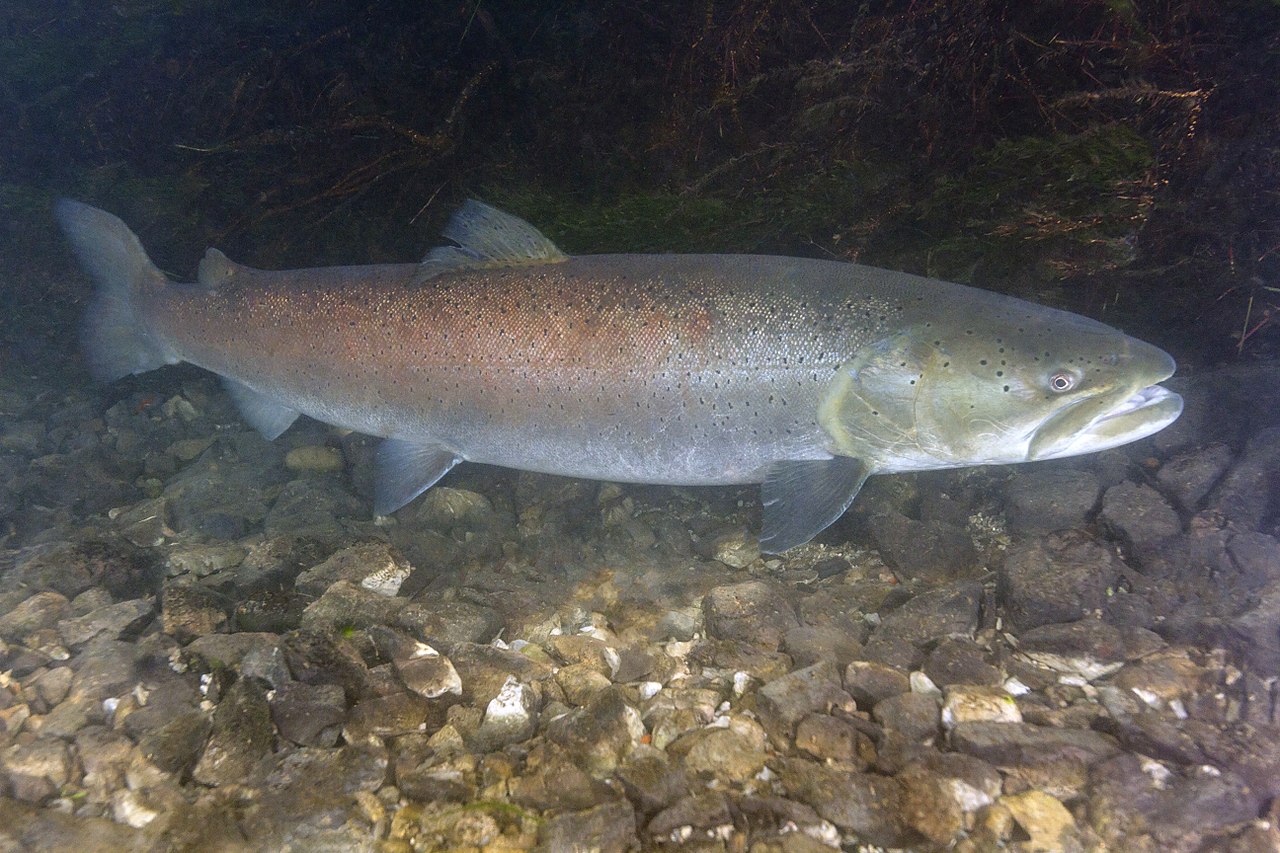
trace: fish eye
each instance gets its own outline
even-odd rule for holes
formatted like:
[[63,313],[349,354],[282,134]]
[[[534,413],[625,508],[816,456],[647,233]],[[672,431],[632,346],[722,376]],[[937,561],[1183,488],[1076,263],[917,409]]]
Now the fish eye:
[[1049,386],[1054,392],[1061,393],[1071,390],[1076,385],[1077,379],[1073,374],[1065,371],[1060,371],[1053,374],[1049,380]]

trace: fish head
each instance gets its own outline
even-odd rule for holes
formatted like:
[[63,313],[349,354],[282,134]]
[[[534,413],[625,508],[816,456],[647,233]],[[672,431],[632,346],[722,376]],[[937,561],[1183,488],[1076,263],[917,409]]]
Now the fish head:
[[1162,350],[1088,318],[999,296],[981,310],[961,310],[950,316],[914,324],[863,349],[838,372],[821,405],[818,421],[832,439],[834,452],[866,459],[875,472],[907,471],[1052,459],[1105,450],[1149,436],[1173,422],[1182,411],[1182,397],[1156,384],[1174,374],[1175,361]]

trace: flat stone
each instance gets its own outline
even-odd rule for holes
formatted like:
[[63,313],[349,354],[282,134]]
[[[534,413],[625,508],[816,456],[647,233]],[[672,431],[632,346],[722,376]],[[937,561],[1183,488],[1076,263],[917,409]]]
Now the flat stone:
[[241,679],[234,683],[214,710],[210,736],[201,755],[192,772],[192,778],[204,785],[217,786],[243,782],[259,759],[268,752],[274,740],[274,732],[268,704],[263,690],[253,680]]
[[866,773],[840,771],[800,759],[784,759],[780,764],[779,776],[790,796],[813,807],[821,816],[841,829],[856,835],[861,842],[888,847],[905,847],[913,841],[915,834],[905,827],[900,820],[902,784],[894,778]]
[[82,616],[63,620],[58,623],[58,632],[64,643],[71,647],[79,646],[98,638],[118,639],[123,635],[134,633],[150,622],[154,613],[154,602],[146,599],[134,599],[96,608]]
[[796,725],[805,717],[812,713],[826,713],[836,709],[851,713],[858,709],[852,697],[842,689],[839,676],[834,663],[828,661],[815,664],[775,679],[761,687],[757,695],[757,705],[761,720],[769,734],[780,744],[788,743],[794,735]]
[[380,542],[368,542],[341,549],[316,566],[306,569],[296,577],[294,585],[296,590],[305,595],[322,596],[336,581],[343,580],[358,586],[368,579],[379,575],[398,576],[403,581],[411,572],[411,565],[392,545]]
[[1067,530],[1048,534],[1014,545],[1010,550],[998,575],[998,594],[1005,607],[1005,613],[1015,630],[1023,630],[1045,624],[1074,621],[1104,608],[1119,579],[1122,565],[1110,547],[1081,530]]
[[856,660],[850,663],[844,672],[844,684],[847,691],[862,708],[872,708],[879,702],[891,696],[909,692],[910,685],[907,673],[900,669],[880,663],[870,661]]
[[946,690],[941,719],[944,727],[950,730],[960,724],[973,722],[1022,723],[1022,715],[1014,698],[1002,688],[983,685],[952,685]]
[[319,599],[306,607],[302,614],[301,627],[305,630],[330,631],[393,624],[397,615],[408,602],[401,598],[391,597],[344,580],[339,580],[332,584]]
[[209,588],[200,584],[171,582],[165,584],[162,592],[161,603],[162,624],[164,632],[179,642],[185,643],[202,636],[215,633],[227,623],[231,609],[231,603],[225,597]]
[[865,770],[875,762],[876,750],[871,738],[846,719],[824,714],[811,714],[800,721],[796,729],[795,745],[799,749],[819,760],[839,765],[845,769]]
[[1099,520],[1124,546],[1139,563],[1163,541],[1181,533],[1182,523],[1176,511],[1161,494],[1148,486],[1127,481],[1110,488],[1104,493]]
[[66,596],[56,591],[43,591],[30,596],[8,612],[0,616],[0,637],[10,641],[17,641],[40,629],[53,627],[70,613],[70,605]]
[[720,640],[738,640],[772,650],[779,649],[786,632],[799,624],[788,593],[778,585],[766,581],[752,580],[713,588],[703,597],[703,613],[708,635]]
[[691,732],[671,744],[666,750],[674,757],[682,757],[685,769],[693,774],[706,774],[729,784],[744,784],[763,768],[766,760],[766,737],[764,729],[758,724],[746,718],[730,717],[726,727],[708,727]]
[[601,853],[625,853],[638,847],[635,814],[631,805],[624,801],[602,804],[586,810],[554,815],[539,826],[539,852],[548,853],[581,849],[587,849]]
[[980,604],[983,596],[981,584],[973,581],[958,581],[914,596],[897,609],[883,615],[881,624],[872,635],[872,641],[881,636],[892,637],[917,646],[952,636],[971,637],[978,626]]
[[894,511],[876,514],[870,521],[871,532],[883,561],[904,578],[920,579],[932,584],[971,573],[978,567],[978,556],[971,539],[963,527],[940,521],[917,521]]
[[1179,453],[1162,465],[1156,476],[1160,490],[1185,511],[1193,513],[1199,509],[1204,499],[1229,468],[1232,461],[1232,452],[1225,443],[1215,442],[1204,447]]
[[614,771],[625,757],[643,738],[645,731],[639,712],[627,702],[619,690],[608,690],[601,693],[586,706],[552,720],[546,725],[545,734],[548,739],[564,748],[577,764],[596,778],[606,778]]
[[269,700],[272,717],[281,737],[299,744],[309,746],[331,747],[335,744],[347,711],[343,688],[336,684],[307,684],[291,682],[277,686]]
[[14,798],[22,801],[40,803],[55,796],[70,782],[73,763],[67,744],[58,738],[43,737],[24,744],[16,744],[0,752],[0,765],[3,769]]
[[1019,469],[1005,486],[1005,509],[1010,529],[1018,533],[1041,534],[1082,526],[1097,504],[1102,491],[1098,477],[1093,472],[1057,465],[1042,465]]

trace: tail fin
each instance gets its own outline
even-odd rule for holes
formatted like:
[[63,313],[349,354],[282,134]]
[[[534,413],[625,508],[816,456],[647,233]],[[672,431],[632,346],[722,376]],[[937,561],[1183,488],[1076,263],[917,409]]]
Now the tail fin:
[[95,281],[97,290],[83,323],[82,342],[91,372],[98,380],[108,381],[180,361],[169,347],[154,336],[137,310],[138,297],[145,292],[165,287],[168,279],[152,263],[135,235],[120,219],[106,212],[73,200],[63,199],[56,204],[55,213],[82,266]]

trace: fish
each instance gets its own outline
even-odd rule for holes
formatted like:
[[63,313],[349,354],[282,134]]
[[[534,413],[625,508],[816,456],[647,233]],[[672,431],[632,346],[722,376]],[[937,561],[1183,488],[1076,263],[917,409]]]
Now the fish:
[[66,198],[55,207],[62,231],[97,288],[83,323],[82,342],[90,372],[104,382],[185,361],[218,374],[247,422],[273,440],[301,415],[382,439],[377,450],[373,512],[383,517],[408,504],[462,461],[596,480],[679,486],[761,484],[760,551],[775,555],[808,542],[844,514],[870,475],[1056,459],[1113,448],[1154,434],[1179,417],[1183,399],[1159,384],[1174,374],[1175,360],[1163,350],[1089,318],[968,286],[836,260],[741,254],[566,254],[526,221],[472,199],[461,205],[442,232],[444,241],[420,262],[268,271],[242,265],[209,248],[192,283],[174,282],[152,264],[138,239],[117,216]]

